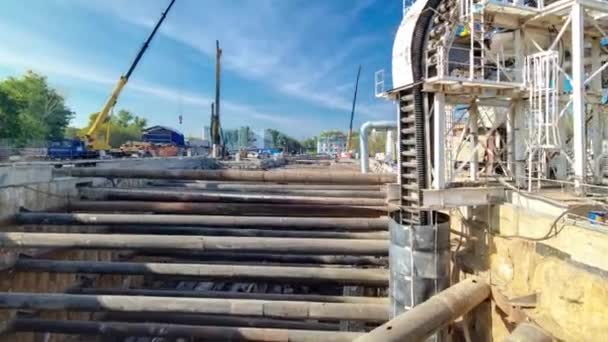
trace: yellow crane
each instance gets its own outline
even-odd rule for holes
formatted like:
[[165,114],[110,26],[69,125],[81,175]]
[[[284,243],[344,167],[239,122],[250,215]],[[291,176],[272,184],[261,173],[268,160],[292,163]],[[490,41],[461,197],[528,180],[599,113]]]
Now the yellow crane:
[[142,57],[163,21],[176,0],[171,0],[171,1],[145,42],[135,58],[126,74],[122,75],[101,110],[98,114],[94,122],[87,131],[84,137],[86,148],[99,151],[106,151],[110,149],[109,141],[110,135],[110,126],[108,122],[105,134],[105,139],[97,139],[103,124],[109,120],[112,110],[116,104],[119,96]]

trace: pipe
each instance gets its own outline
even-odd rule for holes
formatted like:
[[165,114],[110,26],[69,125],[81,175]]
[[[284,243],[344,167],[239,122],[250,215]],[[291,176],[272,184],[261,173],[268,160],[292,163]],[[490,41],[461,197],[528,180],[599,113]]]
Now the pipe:
[[256,228],[260,227],[271,228],[312,229],[369,230],[387,230],[388,224],[388,218],[326,218],[304,217],[265,217],[243,216],[239,217],[225,216],[173,215],[127,214],[101,214],[79,213],[78,214],[34,212],[17,213],[15,217],[19,224],[72,225],[72,224],[91,225],[165,225],[199,226],[216,227],[231,227]]
[[468,279],[454,285],[432,297],[423,303],[400,315],[368,333],[354,340],[354,342],[372,342],[381,341],[386,342],[415,341],[422,341],[430,336],[437,330],[465,314],[480,304],[490,296],[490,285],[478,279]]
[[239,299],[248,299],[272,301],[290,301],[341,303],[377,304],[388,305],[388,298],[384,297],[342,296],[335,296],[307,294],[286,294],[266,293],[244,292],[220,291],[193,291],[169,289],[136,289],[114,288],[73,288],[68,291],[69,294],[97,295],[142,296],[175,297],[206,298]]
[[264,182],[283,183],[312,183],[349,184],[378,185],[396,182],[396,174],[372,174],[364,175],[354,172],[316,171],[247,171],[231,169],[215,170],[182,170],[160,169],[101,168],[71,168],[56,172],[74,177],[99,177],[122,178],[163,179],[172,179],[195,180]]
[[140,312],[149,312],[173,314],[214,314],[276,318],[338,320],[346,319],[373,322],[383,321],[389,318],[385,304],[353,303],[339,303],[288,301],[274,301],[243,299],[154,297],[150,296],[83,295],[56,293],[34,293],[0,292],[0,308],[10,309],[89,311]]
[[333,205],[384,206],[386,201],[382,198],[357,198],[335,197],[323,197],[293,196],[246,193],[248,194],[219,192],[195,192],[173,191],[165,189],[92,188],[91,188],[82,188],[81,194],[89,198],[100,198],[126,200],[165,201],[196,202],[218,202],[251,203],[288,204]]
[[388,285],[388,272],[384,269],[358,269],[348,268],[285,266],[224,265],[192,264],[160,263],[103,262],[89,261],[64,261],[37,259],[18,259],[13,266],[15,270],[25,272],[67,273],[133,275],[156,276],[170,276],[174,279],[203,279],[250,280],[278,282],[327,283],[334,283],[350,285],[362,285],[384,287]]
[[14,323],[14,330],[22,332],[45,332],[61,334],[95,335],[112,337],[149,336],[175,338],[192,337],[215,341],[250,341],[273,342],[279,341],[302,342],[315,342],[319,341],[332,342],[349,342],[361,334],[360,333],[325,331],[297,330],[254,328],[206,326],[160,324],[156,323],[131,323],[113,322],[69,321],[17,318]]
[[[360,128],[360,143],[361,165],[361,173],[366,174],[369,172],[369,160],[368,137],[371,129],[397,129],[397,122],[391,121],[368,121],[363,124]],[[396,176],[392,180],[396,182]]]
[[253,253],[229,252],[198,253],[157,251],[146,251],[136,254],[141,257],[160,257],[171,258],[181,260],[192,260],[210,262],[224,262],[228,261],[243,262],[262,262],[267,263],[271,262],[291,264],[309,264],[340,265],[371,266],[388,267],[388,258],[383,257],[363,256],[333,255],[306,255],[284,254]]
[[66,226],[66,229],[74,229],[78,232],[105,233],[134,234],[182,235],[230,236],[255,237],[277,237],[300,238],[323,238],[346,239],[363,239],[380,240],[389,238],[389,233],[385,231],[359,232],[341,231],[290,230],[265,229],[223,228],[184,227],[172,226],[113,226],[108,229],[102,226],[98,227],[92,226]]
[[[257,187],[253,186],[249,187],[227,187],[215,188],[209,187],[205,184],[191,183],[187,184],[150,184],[153,189],[165,189],[173,191],[178,191],[182,192],[187,191],[196,193],[197,192],[210,191],[228,193],[247,193],[254,192],[266,194],[275,194],[318,197],[340,197],[363,198],[385,198],[386,192],[377,188],[375,190],[353,189],[294,189],[279,187],[267,187],[263,185]],[[308,187],[312,185],[304,185]]]
[[258,203],[224,203],[162,202],[138,201],[97,201],[77,200],[68,202],[68,210],[86,212],[148,212],[166,214],[188,214],[234,216],[304,216],[327,217],[378,217],[386,214],[389,209],[385,206],[367,206],[333,205],[289,204],[276,204],[270,205]]
[[388,255],[388,240],[360,240],[295,238],[226,237],[184,236],[146,235],[122,234],[111,235],[105,234],[53,233],[29,233],[14,232],[10,233],[0,233],[0,248],[64,248],[87,249],[98,249],[163,250],[186,251],[223,251],[246,252],[270,252],[304,254],[334,254],[357,255],[373,255],[384,256]]
[[[266,192],[285,191],[315,191],[324,193],[338,191],[357,191],[377,193],[376,192],[384,193],[386,188],[382,185],[364,185],[308,184],[284,184],[262,183],[246,183],[230,182],[208,181],[201,181],[197,182],[174,180],[160,181],[150,182],[149,184],[153,186],[180,187],[220,191],[239,191],[243,192],[252,191]],[[345,195],[344,197],[357,197],[355,196]]]
[[334,331],[339,330],[339,324],[314,321],[275,319],[222,315],[206,315],[198,314],[194,315],[180,314],[169,315],[161,313],[136,313],[110,312],[102,315],[100,321],[133,322],[160,323],[164,323],[184,325],[191,325],[248,327],[288,329],[318,330],[329,331]]

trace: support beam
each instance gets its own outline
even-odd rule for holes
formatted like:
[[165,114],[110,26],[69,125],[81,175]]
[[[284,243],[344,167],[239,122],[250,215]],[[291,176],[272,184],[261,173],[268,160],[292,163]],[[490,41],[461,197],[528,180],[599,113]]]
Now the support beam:
[[389,235],[387,231],[356,232],[342,231],[289,230],[277,229],[214,228],[192,227],[166,226],[113,226],[108,229],[102,226],[95,230],[96,227],[66,226],[66,229],[74,229],[81,232],[84,228],[88,232],[102,233],[106,232],[124,234],[147,234],[170,235],[195,235],[218,236],[253,237],[274,237],[297,238],[321,238],[344,239],[366,239],[377,240],[388,239]]
[[71,168],[56,172],[75,177],[98,177],[121,178],[162,179],[200,180],[215,181],[234,181],[288,183],[312,183],[349,184],[377,185],[394,182],[398,179],[395,174],[362,174],[355,172],[313,171],[247,171],[231,169],[215,170],[201,170],[139,169],[122,168],[118,169],[90,168]]
[[291,302],[295,301],[312,302],[343,303],[375,304],[388,305],[388,298],[382,297],[346,296],[342,296],[287,294],[244,292],[218,291],[190,291],[170,289],[136,289],[114,288],[73,288],[68,291],[69,294],[96,295],[131,296],[144,296],[201,298],[244,299],[272,301],[287,301]]
[[[469,113],[469,133],[471,137],[469,145],[470,145],[471,153],[469,165],[470,177],[470,181],[477,181],[478,171],[478,126],[479,114],[477,109],[477,105],[474,101],[470,106]],[[473,68],[473,64],[471,64],[471,68]],[[473,39],[470,40],[473,41]]]
[[178,262],[186,260],[191,260],[207,262],[224,262],[228,261],[239,262],[262,262],[267,263],[272,262],[290,264],[303,264],[344,265],[371,266],[388,267],[388,258],[384,257],[362,256],[336,255],[306,255],[284,254],[254,253],[230,252],[209,252],[198,253],[157,251],[157,252],[146,251],[137,253],[137,256],[144,257],[161,257],[174,259]]
[[255,327],[260,328],[291,329],[316,330],[327,331],[335,331],[339,330],[339,325],[335,323],[330,323],[314,321],[310,321],[262,318],[246,316],[212,315],[192,314],[194,315],[178,314],[169,315],[160,313],[136,313],[110,312],[102,315],[101,321],[129,322],[164,323],[184,325],[211,326]]
[[374,322],[384,321],[388,319],[388,311],[385,304],[351,303],[337,303],[290,301],[273,301],[242,299],[197,298],[153,297],[149,296],[82,295],[49,293],[45,294],[35,293],[0,292],[0,308],[7,309],[62,310],[78,311],[145,312],[176,314],[213,314],[275,318],[300,319],[340,320],[344,319]]
[[456,284],[432,297],[423,303],[404,313],[368,333],[354,340],[354,342],[375,342],[379,341],[388,342],[415,341],[423,341],[430,336],[437,330],[465,314],[484,301],[490,296],[490,286],[480,280],[469,279]]
[[433,172],[433,189],[445,189],[445,177],[446,173],[445,170],[446,166],[445,159],[446,120],[445,105],[445,94],[440,92],[438,93],[434,93],[434,102],[433,125],[434,129],[433,136],[433,146],[434,150],[433,157],[434,161],[433,166],[434,174]]
[[145,323],[96,322],[84,321],[66,321],[19,318],[15,320],[13,327],[15,331],[24,332],[47,332],[61,334],[94,335],[110,337],[149,336],[173,338],[178,338],[186,336],[208,340],[227,341],[243,341],[276,342],[277,340],[295,342],[350,342],[361,333],[295,330],[209,326],[174,325],[168,324]]
[[208,203],[174,202],[126,201],[96,201],[78,200],[67,203],[69,211],[94,212],[150,212],[164,214],[188,214],[234,216],[304,216],[327,217],[376,217],[384,215],[388,212],[388,208],[384,206],[323,205],[293,204],[275,204],[271,205],[256,203]]
[[163,277],[170,276],[174,279],[204,279],[249,280],[279,282],[322,283],[335,283],[349,285],[360,285],[384,287],[388,285],[388,272],[384,269],[360,269],[321,267],[262,266],[187,264],[110,262],[80,261],[64,261],[33,259],[18,259],[13,266],[15,271],[29,272],[104,274],[139,275]]
[[225,237],[185,236],[143,235],[115,234],[117,235],[99,234],[55,233],[16,233],[0,233],[0,248],[59,248],[82,249],[135,250],[211,251],[238,252],[313,254],[374,255],[383,256],[388,255],[388,240],[361,240],[293,238]]
[[177,215],[114,214],[90,214],[86,213],[72,214],[46,213],[40,212],[25,212],[16,214],[16,219],[19,224],[71,225],[75,224],[90,225],[171,225],[192,226],[256,228],[261,227],[270,228],[317,229],[368,230],[388,230],[388,221],[387,217],[377,218],[326,218],[304,217],[263,217],[243,216],[239,217],[221,216]]
[[169,226],[112,226],[107,228],[104,226],[66,226],[66,229],[72,229],[78,232],[83,232],[83,228],[86,232],[97,233],[136,234],[180,235],[195,235],[218,236],[253,237],[277,237],[300,238],[321,238],[344,239],[366,239],[377,240],[388,239],[388,231],[375,231],[365,232],[310,230],[289,230],[268,228],[253,229],[239,228],[215,228],[193,227]]
[[422,207],[435,210],[450,208],[456,208],[464,206],[475,206],[482,205],[499,204],[504,202],[506,198],[505,189],[502,187],[460,187],[441,190],[423,190],[423,200]]
[[583,84],[585,76],[584,63],[584,35],[583,31],[584,27],[584,11],[582,5],[578,2],[574,2],[571,7],[572,27],[572,47],[571,51],[572,59],[572,95],[573,125],[573,137],[575,188],[576,192],[580,194],[584,194],[584,189],[582,185],[585,181],[586,171],[586,149],[585,114],[585,101],[584,96],[585,92]]
[[167,180],[165,181],[152,181],[148,183],[153,186],[179,187],[191,189],[195,189],[221,191],[246,192],[253,191],[263,192],[282,193],[293,191],[304,191],[308,192],[313,191],[323,194],[326,192],[354,191],[369,192],[384,192],[384,185],[356,185],[334,184],[283,184],[263,183],[247,182],[249,183],[237,182],[205,181],[193,181]]
[[88,198],[97,198],[127,200],[162,201],[195,202],[215,202],[238,203],[256,203],[279,204],[340,205],[381,206],[385,205],[385,200],[381,198],[360,198],[330,197],[290,196],[269,194],[216,192],[212,191],[196,192],[173,191],[165,189],[153,189],[105,188],[83,188],[80,193]]

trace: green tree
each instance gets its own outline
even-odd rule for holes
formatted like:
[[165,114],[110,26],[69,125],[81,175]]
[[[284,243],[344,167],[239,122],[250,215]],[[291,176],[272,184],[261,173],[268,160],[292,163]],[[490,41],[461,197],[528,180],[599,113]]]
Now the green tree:
[[[110,138],[109,145],[114,148],[117,148],[126,142],[131,141],[140,141],[142,138],[142,131],[147,124],[147,120],[134,114],[127,110],[121,109],[116,115],[112,117],[100,126],[97,130],[95,138],[105,140],[105,135],[109,124],[110,128]],[[99,113],[92,113],[89,117],[89,121],[88,126],[80,130],[79,135],[84,136],[94,122]]]
[[0,87],[0,139],[6,139],[13,140],[20,136],[21,132],[21,128],[19,124],[18,115],[19,108],[17,102],[9,95],[7,91]]
[[302,148],[306,151],[309,152],[316,152],[317,146],[317,137],[310,137],[312,138],[308,138],[301,141]]
[[[22,143],[33,140],[48,140],[59,139],[63,137],[65,128],[74,115],[72,111],[66,106],[64,98],[54,89],[49,86],[46,77],[33,72],[29,71],[21,77],[10,77],[0,83],[0,104],[1,120],[5,120],[7,124],[13,127],[12,132],[2,136]],[[6,119],[7,114],[12,118]]]

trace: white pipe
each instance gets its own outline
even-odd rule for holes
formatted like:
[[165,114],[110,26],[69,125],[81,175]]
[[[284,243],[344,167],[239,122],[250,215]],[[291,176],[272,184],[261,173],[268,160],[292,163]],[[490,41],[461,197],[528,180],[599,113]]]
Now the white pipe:
[[360,128],[360,143],[361,165],[361,173],[368,173],[369,169],[369,163],[368,140],[368,136],[371,129],[380,129],[397,128],[397,122],[393,121],[368,121],[363,124]]

